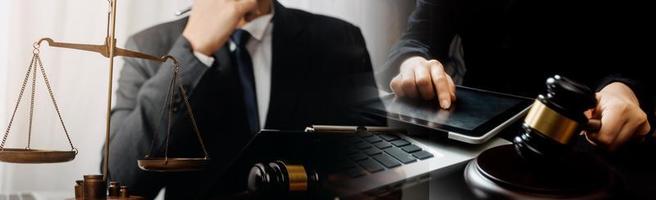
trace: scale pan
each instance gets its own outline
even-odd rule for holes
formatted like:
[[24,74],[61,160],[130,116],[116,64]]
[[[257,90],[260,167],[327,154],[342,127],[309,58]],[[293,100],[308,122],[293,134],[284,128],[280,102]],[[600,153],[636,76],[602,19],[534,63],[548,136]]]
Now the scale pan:
[[0,150],[0,161],[4,162],[15,163],[54,163],[65,162],[70,161],[74,159],[76,155],[76,151],[54,151],[48,150],[28,149],[8,148],[4,148]]
[[[112,197],[108,196],[105,200],[142,200],[146,199],[140,196],[131,195],[128,197]],[[82,198],[77,198],[73,200],[84,200],[83,196]]]
[[193,171],[197,171],[201,170],[205,168],[209,165],[209,158],[170,158],[166,159],[163,157],[154,157],[138,160],[138,164],[139,168],[145,171],[166,172],[176,172]]
[[[130,196],[126,198],[127,197],[107,197],[106,200],[142,200],[146,199],[140,196],[138,196],[130,195]],[[83,198],[79,198],[81,199],[77,199],[79,200],[83,200]]]

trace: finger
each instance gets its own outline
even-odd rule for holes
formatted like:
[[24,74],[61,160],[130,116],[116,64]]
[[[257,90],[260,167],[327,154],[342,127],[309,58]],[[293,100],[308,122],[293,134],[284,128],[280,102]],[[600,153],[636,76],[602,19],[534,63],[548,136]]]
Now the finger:
[[434,90],[429,69],[428,63],[425,64],[427,65],[417,66],[414,71],[415,73],[415,83],[420,94],[423,99],[428,100],[432,99],[435,97]]
[[431,60],[429,63],[431,67],[431,74],[434,86],[436,90],[440,106],[444,109],[448,109],[451,104],[451,96],[449,88],[448,81],[446,77],[446,73],[444,72],[443,67],[439,62],[435,60]]
[[615,150],[620,146],[630,140],[634,138],[641,138],[651,129],[646,118],[646,114],[638,110],[639,113],[634,113],[628,117],[628,119],[625,124],[620,131],[620,133],[617,138],[611,146],[610,150]]
[[446,75],[447,79],[448,79],[450,95],[451,97],[451,102],[456,101],[456,89],[455,84],[451,77],[447,73]]
[[587,117],[585,118],[592,119],[593,116],[592,115],[594,109],[588,109],[590,110],[586,110],[584,113],[584,115]]
[[601,105],[602,104],[598,102],[601,102],[601,95],[600,93],[596,93],[595,96],[597,103],[595,107],[596,108],[591,109],[592,111],[590,112],[591,116],[591,118],[596,119],[601,119],[602,110]]
[[609,151],[614,151],[623,144],[630,139],[631,139],[634,134],[637,127],[633,126],[629,123],[625,123],[619,131],[617,136],[614,140],[608,147]]
[[623,118],[622,111],[618,111],[618,109],[609,108],[601,111],[601,118],[602,124],[598,134],[595,135],[595,140],[597,140],[598,144],[605,145],[603,146],[609,147],[615,140],[619,134],[621,129],[626,121],[627,120]]
[[645,113],[640,110],[636,114],[636,115],[635,119],[629,121],[629,123],[633,129],[629,138],[627,139],[644,139],[644,137],[648,134],[651,129],[651,127],[647,118],[646,113]]
[[257,8],[257,0],[241,0],[237,1],[232,1],[235,3],[234,5],[237,12],[238,13],[242,15],[247,13]]
[[402,97],[406,94],[404,94],[401,86],[402,84],[402,78],[400,74],[396,76],[395,76],[390,83],[390,87],[393,93],[394,93],[398,96]]
[[[594,108],[589,109],[583,113],[590,120],[595,119],[601,121],[601,116],[600,112],[601,108],[599,103],[597,103]],[[598,142],[597,139],[597,135],[599,135],[599,131],[600,127],[595,130],[585,130],[581,132],[581,133],[585,135],[587,140],[591,143],[597,146],[596,142]],[[598,92],[596,95],[597,102],[601,101],[600,100],[600,96]]]
[[639,108],[635,111],[636,113],[636,120],[634,120],[635,124],[637,124],[636,127],[635,132],[636,130],[635,135],[639,137],[642,137],[649,133],[649,132],[651,129],[646,113],[645,113],[640,109]]
[[404,94],[409,97],[414,98],[418,96],[417,92],[417,88],[415,83],[415,79],[414,70],[410,69],[406,69],[404,70],[402,69],[400,74],[401,74],[402,79],[401,90],[402,88]]
[[638,129],[638,135],[641,137],[643,137],[647,135],[651,129],[650,125],[647,120],[646,122],[641,124]]

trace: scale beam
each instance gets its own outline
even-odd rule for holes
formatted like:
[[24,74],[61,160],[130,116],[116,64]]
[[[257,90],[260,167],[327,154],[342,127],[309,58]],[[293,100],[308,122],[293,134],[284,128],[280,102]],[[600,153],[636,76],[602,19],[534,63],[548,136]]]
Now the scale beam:
[[[42,38],[35,44],[35,48],[38,48],[43,42],[47,43],[51,47],[64,48],[69,49],[73,49],[82,51],[93,52],[98,53],[107,58],[111,57],[110,56],[109,51],[109,47],[108,43],[109,37],[106,41],[105,44],[101,45],[85,44],[72,43],[58,42],[50,38]],[[177,65],[177,60],[171,56],[165,56],[159,57],[143,53],[125,49],[114,47],[114,56],[130,57],[144,59],[158,62],[163,63],[170,59]]]

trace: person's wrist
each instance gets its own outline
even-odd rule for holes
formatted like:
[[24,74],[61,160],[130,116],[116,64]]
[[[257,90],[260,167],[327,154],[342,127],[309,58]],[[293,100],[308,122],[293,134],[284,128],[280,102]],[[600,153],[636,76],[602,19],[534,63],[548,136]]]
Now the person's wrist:
[[185,29],[182,34],[184,38],[188,41],[191,46],[191,47],[194,52],[198,52],[208,56],[212,55],[216,49],[211,46],[211,42],[209,42],[204,40],[192,31]]

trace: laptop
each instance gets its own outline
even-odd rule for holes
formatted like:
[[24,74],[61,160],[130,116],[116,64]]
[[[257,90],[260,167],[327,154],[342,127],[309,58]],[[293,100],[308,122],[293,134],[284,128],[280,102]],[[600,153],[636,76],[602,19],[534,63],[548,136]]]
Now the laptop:
[[[263,130],[258,133],[242,156],[251,159],[247,162],[251,167],[254,162],[267,162],[279,159],[291,164],[301,164],[307,167],[316,169],[324,179],[323,186],[337,197],[353,197],[358,198],[374,196],[399,188],[408,183],[419,182],[430,178],[429,172],[467,161],[486,149],[501,145],[510,144],[507,140],[492,137],[523,116],[532,101],[529,99],[458,86],[458,99],[450,110],[445,111],[428,104],[398,101],[391,96],[382,96],[382,109],[379,101],[366,102],[366,111],[373,115],[400,122],[403,126],[387,127],[324,126],[317,125],[309,127],[304,131]],[[428,135],[454,139],[465,143],[427,137],[412,136],[412,125],[429,129]],[[243,165],[241,169],[250,169]],[[448,135],[460,135],[456,137]]]
[[[335,140],[323,139],[313,149],[319,149],[321,159],[314,162],[320,165],[319,169],[323,170],[327,175],[328,179],[338,181],[328,181],[324,186],[340,197],[362,198],[375,196],[399,189],[405,185],[424,181],[430,179],[429,172],[459,163],[468,161],[486,149],[501,145],[510,144],[510,142],[500,138],[496,138],[486,143],[479,145],[473,145],[409,136],[405,130],[392,128],[374,127],[359,127],[360,130],[355,133],[348,135],[332,136],[340,138]],[[322,126],[313,126],[315,129]],[[334,144],[340,144],[335,146],[329,147]]]
[[308,168],[315,169],[323,180],[321,185],[331,196],[349,199],[358,199],[376,196],[403,187],[408,184],[430,180],[430,172],[470,160],[484,150],[493,147],[511,143],[501,138],[494,138],[487,142],[479,145],[475,145],[408,136],[406,131],[395,129],[388,131],[379,131],[384,127],[365,127],[376,129],[376,131],[361,131],[364,127],[359,127],[360,131],[350,132],[325,132],[265,130],[260,131],[243,152],[238,164],[234,165],[235,184],[245,185],[245,181],[250,168],[256,163],[265,163],[277,160],[281,160],[288,164],[303,165]]

